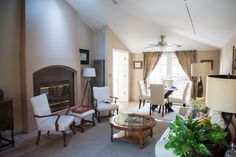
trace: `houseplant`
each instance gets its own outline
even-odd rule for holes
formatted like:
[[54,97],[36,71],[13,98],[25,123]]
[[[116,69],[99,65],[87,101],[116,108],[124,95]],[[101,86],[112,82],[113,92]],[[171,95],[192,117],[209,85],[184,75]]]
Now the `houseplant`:
[[181,157],[194,157],[200,154],[200,156],[212,156],[212,152],[209,149],[209,147],[213,148],[217,147],[216,148],[218,151],[220,146],[221,147],[227,146],[227,143],[225,139],[227,132],[226,132],[220,128],[217,124],[211,124],[210,119],[205,119],[201,121],[194,121],[190,118],[186,121],[184,121],[181,117],[177,115],[175,121],[171,124],[170,125],[170,133],[168,137],[168,141],[166,145],[165,144],[165,149],[169,149],[173,150],[174,154],[175,154]]

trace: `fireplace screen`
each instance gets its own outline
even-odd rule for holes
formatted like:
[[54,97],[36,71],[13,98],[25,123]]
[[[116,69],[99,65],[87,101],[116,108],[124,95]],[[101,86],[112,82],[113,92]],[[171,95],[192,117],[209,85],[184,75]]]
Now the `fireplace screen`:
[[69,106],[70,106],[70,86],[69,81],[64,81],[66,82],[61,82],[45,83],[41,85],[40,90],[40,94],[44,94],[43,93],[47,94],[48,99],[51,110],[53,112],[63,109]]

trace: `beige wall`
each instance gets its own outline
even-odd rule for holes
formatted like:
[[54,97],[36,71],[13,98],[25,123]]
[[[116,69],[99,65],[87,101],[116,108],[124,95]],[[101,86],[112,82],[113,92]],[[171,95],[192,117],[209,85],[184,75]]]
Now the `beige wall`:
[[[132,81],[131,86],[132,87],[131,90],[132,92],[131,97],[131,101],[138,101],[139,93],[138,85],[138,81],[143,80],[143,66],[142,64],[142,69],[133,69],[132,67],[131,73],[132,76],[131,77]],[[143,54],[134,54],[136,53],[132,54],[132,61],[131,63],[133,64],[133,61],[143,61]],[[133,67],[133,66],[132,64],[131,66]]]
[[[200,62],[200,60],[213,60],[214,66],[212,75],[213,74],[217,74],[219,73],[219,69],[220,63],[219,65],[220,56],[220,52],[217,50],[213,51],[199,51],[197,55],[197,62]],[[143,69],[132,69],[131,74],[132,74],[131,79],[132,77],[131,92],[132,90],[131,99],[133,101],[138,101],[139,92],[138,87],[138,81],[143,79]],[[132,61],[143,61],[143,54],[139,54],[136,53],[132,54]],[[204,89],[205,89],[206,79],[204,77],[203,79],[203,83]],[[205,96],[205,90],[204,93],[203,93]]]
[[[197,62],[200,62],[202,60],[213,60],[213,69],[211,74],[219,74],[220,64],[220,50],[214,50],[210,51],[199,51],[197,55]],[[203,87],[203,96],[205,96],[206,82],[206,77],[202,77]]]
[[214,50],[210,51],[198,51],[197,58],[197,62],[200,62],[202,60],[213,60],[213,67],[212,74],[219,74],[220,64],[220,50]]
[[221,53],[220,68],[220,73],[223,74],[228,74],[228,73],[232,74],[232,64],[233,50],[233,46],[236,45],[236,36],[234,36],[229,42],[225,44],[225,46],[221,49]]
[[76,103],[80,102],[81,94],[81,70],[80,61],[79,48],[86,48],[91,50],[91,34],[90,30],[79,18],[76,12],[63,0],[49,0],[45,1],[39,0],[26,0],[26,30],[25,53],[26,79],[26,92],[27,96],[26,111],[26,121],[28,125],[26,126],[25,131],[30,131],[35,129],[35,121],[33,117],[32,107],[29,99],[33,96],[33,73],[38,70],[48,66],[55,65],[60,65],[67,66],[73,69],[77,72],[76,75]]
[[5,1],[1,0],[0,3],[0,22],[1,20],[0,27],[0,72],[1,70],[0,79],[0,89],[4,90],[5,96],[13,98],[14,112],[14,122],[15,132],[18,133],[22,131],[22,108],[21,104],[20,83],[20,62],[19,58],[20,54],[20,12],[21,14],[20,7],[20,0],[9,0]]
[[[81,65],[81,74],[83,69],[83,68],[87,67],[91,67],[92,65],[94,53],[92,52],[94,52],[92,48],[92,31],[78,16],[77,19],[77,26],[78,32],[77,36],[78,40],[77,42],[80,49],[88,49],[89,51],[89,63],[88,65],[86,64]],[[85,88],[87,81],[85,78],[81,77],[81,88],[79,90],[81,91],[81,95],[85,90]],[[87,104],[87,100],[88,92],[86,92],[85,98],[83,102],[85,104]],[[78,100],[77,104],[80,104],[82,98]],[[79,56],[79,50],[76,50],[76,53],[77,51]]]
[[[113,89],[112,80],[112,58],[112,53],[113,49],[123,50],[128,51],[129,55],[129,64],[128,62],[129,68],[130,66],[131,54],[129,50],[122,42],[113,32],[108,26],[106,29],[106,39],[105,39],[107,43],[105,43],[107,49],[106,59],[106,68],[108,69],[104,70],[108,72],[107,76],[108,80],[108,84],[110,88],[110,93],[112,94]],[[129,79],[129,98],[130,100],[131,90],[131,79]],[[130,68],[128,73],[130,74],[131,68]],[[129,78],[131,78],[131,74],[130,76],[129,74]]]

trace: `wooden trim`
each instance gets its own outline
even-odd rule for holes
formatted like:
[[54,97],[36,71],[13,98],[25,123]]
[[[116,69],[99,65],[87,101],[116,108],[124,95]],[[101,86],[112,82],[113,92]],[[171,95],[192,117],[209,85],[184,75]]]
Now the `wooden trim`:
[[44,116],[34,115],[34,117],[38,118],[42,118],[54,116],[58,116],[55,122],[55,127],[57,132],[59,130],[59,126],[58,121],[60,117],[60,115],[58,114],[51,114],[47,115],[42,115]]
[[133,69],[142,69],[142,61],[133,61]]
[[211,70],[215,69],[214,68],[214,63],[212,59],[208,59],[206,60],[201,60],[200,62],[202,63],[207,62],[208,64],[208,61],[211,65]]

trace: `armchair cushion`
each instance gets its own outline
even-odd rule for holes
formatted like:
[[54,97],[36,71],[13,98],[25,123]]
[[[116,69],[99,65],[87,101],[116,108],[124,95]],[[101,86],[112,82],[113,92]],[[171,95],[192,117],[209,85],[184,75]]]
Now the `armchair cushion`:
[[[49,117],[40,123],[40,125],[38,125],[38,130],[56,130],[55,125],[55,121],[56,123],[57,116],[52,116],[50,117]],[[59,129],[59,131],[64,131],[73,123],[74,119],[74,117],[73,116],[69,116],[61,115],[58,121]]]
[[109,98],[105,99],[102,101],[106,103],[111,103],[113,101]]
[[105,99],[109,99],[109,87],[107,86],[103,87],[93,87],[93,90],[94,98],[97,99],[97,103],[105,102],[104,101]]
[[[47,115],[51,114],[51,109],[50,111],[48,100],[46,94],[41,94],[43,95],[34,96],[36,97],[31,98],[32,106],[33,106],[34,114],[37,115],[41,116],[43,115]],[[36,118],[37,124],[39,124],[48,118]]]
[[114,110],[118,109],[120,107],[116,104],[114,104],[102,102],[100,103],[98,103],[97,106],[97,111],[101,111]]
[[78,106],[71,107],[71,111],[74,113],[81,114],[90,110],[92,110],[92,107],[88,106],[80,106],[76,105]]

